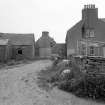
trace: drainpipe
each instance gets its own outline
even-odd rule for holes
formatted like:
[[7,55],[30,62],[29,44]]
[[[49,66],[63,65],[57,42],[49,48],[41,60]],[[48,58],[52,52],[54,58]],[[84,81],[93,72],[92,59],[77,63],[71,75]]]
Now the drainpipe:
[[88,54],[87,50],[88,52],[88,42],[86,38],[86,57]]
[[77,41],[77,55],[79,55],[79,51],[78,44],[78,39]]

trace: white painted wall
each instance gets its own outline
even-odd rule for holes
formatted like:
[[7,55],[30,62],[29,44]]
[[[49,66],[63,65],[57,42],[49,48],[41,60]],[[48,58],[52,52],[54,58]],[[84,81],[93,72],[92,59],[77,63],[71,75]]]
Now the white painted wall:
[[103,47],[103,56],[105,59],[105,47]]
[[75,53],[75,49],[67,49],[67,56],[71,54],[74,54]]

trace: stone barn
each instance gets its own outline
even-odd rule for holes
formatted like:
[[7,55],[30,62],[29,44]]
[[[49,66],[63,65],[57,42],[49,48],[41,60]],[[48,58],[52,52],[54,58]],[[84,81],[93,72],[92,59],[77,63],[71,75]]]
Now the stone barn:
[[40,57],[41,58],[47,58],[51,57],[52,53],[52,49],[55,45],[56,43],[53,38],[52,39],[49,35],[49,32],[45,31],[44,32],[43,30],[42,35],[36,42],[36,55]]
[[67,56],[72,55],[79,55],[77,54],[81,55],[96,56],[100,56],[105,57],[105,46],[104,48],[105,42],[105,19],[102,19],[98,18],[98,8],[95,7],[95,5],[85,5],[83,9],[82,10],[82,19],[75,25],[67,31],[66,40]]
[[1,35],[0,33],[1,37],[5,39],[9,39],[11,47],[11,49],[10,47],[11,51],[12,55],[11,53],[11,59],[19,60],[26,59],[34,59],[35,57],[35,43],[34,34],[16,34],[8,33],[10,34],[6,33],[1,33]]

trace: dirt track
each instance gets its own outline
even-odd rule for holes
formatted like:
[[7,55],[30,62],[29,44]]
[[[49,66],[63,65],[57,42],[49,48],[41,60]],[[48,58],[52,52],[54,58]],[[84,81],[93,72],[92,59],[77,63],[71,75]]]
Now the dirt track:
[[40,70],[44,69],[48,66],[51,65],[51,62],[47,60],[45,61],[38,61],[31,64],[29,64],[22,66],[11,69],[6,70],[8,69],[2,70],[0,72],[0,105],[103,105],[105,104],[101,104],[86,100],[75,97],[75,96],[65,92],[59,90],[55,88],[52,90],[47,92],[38,87],[37,82],[37,75]]

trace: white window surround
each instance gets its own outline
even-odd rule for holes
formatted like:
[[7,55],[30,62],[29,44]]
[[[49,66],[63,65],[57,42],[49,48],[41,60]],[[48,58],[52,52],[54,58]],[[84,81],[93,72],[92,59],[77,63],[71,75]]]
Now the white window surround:
[[89,28],[86,32],[86,38],[90,38],[95,37],[94,30],[89,30]]
[[94,49],[94,47],[92,46],[90,46],[90,55],[94,55],[95,54]]

